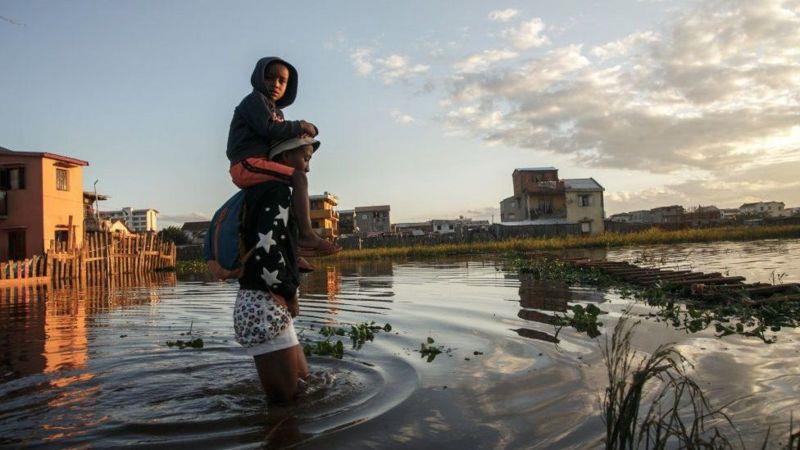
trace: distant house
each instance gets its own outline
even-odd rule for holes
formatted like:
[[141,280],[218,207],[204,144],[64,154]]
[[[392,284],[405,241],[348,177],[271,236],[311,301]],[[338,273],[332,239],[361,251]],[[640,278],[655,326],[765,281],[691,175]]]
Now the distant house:
[[111,220],[122,220],[132,230],[137,233],[152,232],[157,231],[157,219],[159,212],[153,208],[143,209],[133,209],[130,207],[125,207],[120,210],[112,211],[101,211],[99,214],[102,219]]
[[338,211],[339,219],[339,235],[349,235],[355,233],[355,213],[352,209],[350,210],[342,210]]
[[566,217],[567,221],[581,223],[581,232],[595,234],[600,233],[604,231],[604,204],[603,195],[604,189],[597,181],[592,178],[586,178],[584,179],[567,179],[563,180],[565,188],[566,204]]
[[390,209],[390,205],[382,205],[378,206],[371,206],[355,207],[354,211],[355,215],[355,221],[356,225],[359,229],[361,234],[367,235],[371,235],[391,232]]
[[0,147],[0,260],[18,260],[44,253],[52,241],[66,242],[81,247],[84,231],[84,214],[82,168],[88,166],[88,162],[74,158],[46,152],[31,152],[15,151]]
[[401,235],[417,236],[421,236],[429,234],[432,232],[432,225],[430,220],[425,222],[417,222],[401,223],[397,223],[393,225],[395,232]]
[[732,221],[738,219],[741,214],[739,208],[724,208],[720,210],[721,216],[721,220],[726,221]]
[[500,201],[501,222],[510,224],[520,222],[531,224],[580,223],[583,231],[587,233],[599,233],[604,231],[604,204],[603,195],[604,189],[594,178],[574,179],[558,179],[558,169],[552,167],[516,168],[512,174],[512,180],[514,195]]
[[128,235],[133,234],[133,231],[128,228],[124,221],[117,219],[112,220],[103,220],[101,223],[101,227],[102,231],[110,232],[115,234],[119,234],[124,236]]
[[201,244],[204,242],[206,235],[212,221],[195,221],[193,222],[186,222],[182,225],[181,229],[192,244]]
[[87,232],[96,232],[102,230],[101,221],[102,221],[99,217],[99,210],[97,206],[98,202],[106,200],[111,197],[102,194],[98,194],[94,192],[84,191],[83,195],[84,209],[84,217],[83,215],[85,230]]
[[631,218],[630,223],[638,223],[649,224],[654,222],[653,215],[650,210],[636,210],[629,213]]
[[617,213],[619,214],[614,214],[610,216],[609,215],[609,220],[613,222],[624,223],[628,223],[632,222],[632,215],[629,213]]
[[693,210],[685,213],[682,221],[694,227],[706,226],[719,223],[722,219],[722,213],[720,209],[712,205],[710,206],[699,206]]
[[739,208],[742,215],[768,217],[779,217],[784,216],[784,211],[785,205],[783,202],[771,201],[765,202],[743,203]]
[[310,212],[312,227],[317,234],[324,238],[333,238],[339,236],[339,216],[334,208],[338,205],[338,199],[332,194],[325,192],[320,195],[313,195],[309,197],[311,207]]
[[682,222],[685,211],[684,207],[680,205],[672,205],[670,206],[658,207],[650,210],[652,221],[652,223],[659,224],[667,224],[671,223],[676,224]]

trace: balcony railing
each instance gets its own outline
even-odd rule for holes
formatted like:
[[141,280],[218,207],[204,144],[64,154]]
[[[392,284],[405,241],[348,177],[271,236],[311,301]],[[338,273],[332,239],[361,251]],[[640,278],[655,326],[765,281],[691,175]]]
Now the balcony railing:
[[551,193],[561,193],[565,191],[565,187],[563,181],[540,181],[536,182],[528,183],[523,183],[522,187],[522,191],[525,193],[535,194],[544,193],[544,194]]

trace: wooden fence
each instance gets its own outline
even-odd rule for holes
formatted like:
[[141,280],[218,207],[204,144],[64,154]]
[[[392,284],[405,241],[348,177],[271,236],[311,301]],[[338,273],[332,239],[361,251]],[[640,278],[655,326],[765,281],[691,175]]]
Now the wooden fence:
[[37,256],[21,261],[10,261],[0,264],[0,288],[42,284],[67,285],[86,285],[111,284],[112,280],[125,279],[155,271],[175,267],[176,249],[173,243],[164,241],[153,234],[120,236],[111,233],[101,232],[99,233],[87,233],[80,248],[75,247],[66,242],[51,242],[45,256]]

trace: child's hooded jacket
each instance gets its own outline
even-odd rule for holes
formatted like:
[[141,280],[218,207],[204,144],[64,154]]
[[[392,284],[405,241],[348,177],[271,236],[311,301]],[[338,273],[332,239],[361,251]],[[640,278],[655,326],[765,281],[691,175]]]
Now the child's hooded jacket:
[[[277,57],[266,57],[260,59],[257,63],[251,77],[252,92],[245,97],[235,109],[230,127],[226,154],[232,165],[252,156],[263,156],[268,154],[270,142],[299,136],[301,132],[300,121],[284,121],[281,109],[292,104],[296,98],[298,83],[298,72],[292,65]],[[265,83],[265,71],[268,65],[273,62],[281,62],[288,68],[289,74],[286,90],[283,96],[274,103],[268,97],[268,87]]]

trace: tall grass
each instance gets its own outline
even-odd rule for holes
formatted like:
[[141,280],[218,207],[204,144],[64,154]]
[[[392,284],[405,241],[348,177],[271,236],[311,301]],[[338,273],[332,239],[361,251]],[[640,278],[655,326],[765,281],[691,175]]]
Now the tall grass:
[[800,225],[783,225],[779,226],[747,227],[726,227],[667,231],[655,228],[633,233],[604,233],[596,235],[575,235],[546,238],[530,238],[483,242],[428,245],[418,245],[402,247],[375,248],[356,250],[346,250],[327,258],[336,259],[365,259],[415,257],[436,257],[452,255],[484,254],[517,252],[546,251],[587,248],[607,248],[637,245],[682,243],[687,242],[739,241],[776,238],[800,238]]
[[[649,356],[641,355],[631,348],[634,330],[638,322],[631,323],[624,315],[617,324],[611,337],[606,337],[605,345],[602,349],[608,376],[608,383],[603,400],[604,422],[606,426],[606,449],[658,449],[673,448],[696,449],[727,449],[745,445],[736,427],[724,410],[725,406],[712,407],[711,402],[699,386],[686,371],[693,366],[670,344],[662,344]],[[779,444],[788,449],[800,448],[800,432],[795,432],[791,418],[786,442]],[[761,447],[766,448],[772,444],[768,429]],[[646,400],[651,404],[645,412],[642,408]]]

